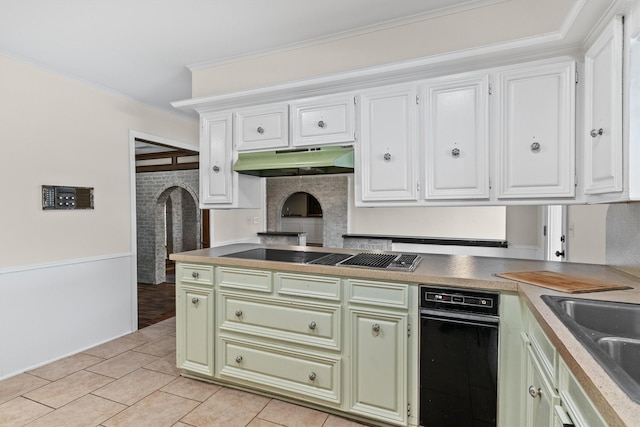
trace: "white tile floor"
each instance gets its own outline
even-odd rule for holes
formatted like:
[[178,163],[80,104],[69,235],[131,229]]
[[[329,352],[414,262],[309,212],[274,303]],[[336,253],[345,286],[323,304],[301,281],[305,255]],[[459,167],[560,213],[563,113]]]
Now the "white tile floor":
[[299,427],[354,427],[363,425],[333,415],[274,399],[181,377],[175,365],[175,318],[171,318],[133,333],[80,353],[0,382],[0,427],[28,426],[33,427],[89,427],[146,426],[203,427],[208,426],[271,427],[276,426]]

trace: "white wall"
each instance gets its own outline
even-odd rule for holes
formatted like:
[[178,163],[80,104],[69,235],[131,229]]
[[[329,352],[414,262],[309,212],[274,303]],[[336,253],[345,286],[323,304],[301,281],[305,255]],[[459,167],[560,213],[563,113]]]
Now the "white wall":
[[[0,57],[0,172],[5,192],[1,206],[0,234],[3,242],[3,252],[0,258],[0,268],[131,251],[131,221],[129,161],[129,130],[135,130],[197,145],[199,140],[197,122],[134,102],[128,99],[19,62]],[[95,187],[95,209],[83,211],[42,211],[41,188],[42,184]]]
[[486,7],[472,9],[457,13],[451,12],[432,16],[403,25],[397,25],[323,42],[283,50],[278,52],[192,70],[192,97],[201,97],[253,88],[406,60],[440,55],[451,51],[463,51],[513,40],[518,40],[539,35],[545,35],[559,30],[565,17],[575,2],[571,0],[512,0],[508,1],[497,1]]
[[502,240],[506,239],[506,210],[505,206],[489,207],[426,207],[404,208],[356,208],[350,199],[349,222],[349,233],[354,234],[396,235],[424,237],[495,239]]
[[[0,203],[0,333],[0,379],[130,331],[137,327],[136,309],[135,256],[132,246],[132,217],[129,132],[133,130],[197,146],[198,142],[198,125],[196,121],[140,104],[129,99],[11,59],[0,57],[0,178],[3,184],[3,197]],[[95,209],[78,211],[42,211],[41,188],[43,184],[95,187]]]
[[581,205],[569,206],[567,209],[567,241],[568,245],[567,250],[567,261],[583,263],[606,264],[607,230],[607,214],[609,205],[604,204],[602,205]]

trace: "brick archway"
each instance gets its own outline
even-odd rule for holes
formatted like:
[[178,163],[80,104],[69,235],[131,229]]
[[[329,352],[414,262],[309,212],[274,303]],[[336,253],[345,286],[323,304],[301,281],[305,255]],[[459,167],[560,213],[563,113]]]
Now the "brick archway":
[[320,176],[280,177],[267,179],[267,231],[277,231],[278,217],[286,200],[293,194],[299,192],[305,192],[310,194],[318,200],[322,207],[324,223],[323,236],[323,246],[328,247],[343,247],[342,235],[347,232],[348,210],[348,177],[344,175],[323,175]]

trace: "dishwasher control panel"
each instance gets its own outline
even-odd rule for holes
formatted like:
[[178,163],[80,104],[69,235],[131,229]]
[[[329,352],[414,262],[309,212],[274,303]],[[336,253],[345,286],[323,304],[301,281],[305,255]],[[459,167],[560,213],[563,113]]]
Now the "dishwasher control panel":
[[428,286],[421,286],[420,291],[421,299],[420,308],[440,309],[449,311],[454,310],[494,315],[498,315],[499,294],[495,292],[481,291],[477,291],[460,288],[443,288]]

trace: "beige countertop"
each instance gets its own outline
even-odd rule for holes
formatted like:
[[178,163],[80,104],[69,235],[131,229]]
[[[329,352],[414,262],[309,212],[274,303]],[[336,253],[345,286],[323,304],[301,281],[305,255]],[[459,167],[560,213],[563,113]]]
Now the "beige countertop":
[[[574,297],[640,303],[640,278],[611,267],[597,265],[454,255],[421,254],[423,259],[414,272],[402,272],[373,269],[340,267],[222,257],[224,255],[265,246],[252,244],[236,244],[220,247],[173,254],[169,258],[177,261],[306,273],[344,276],[380,280],[400,281],[415,284],[434,284],[517,292],[522,296],[544,330],[556,347],[558,351],[599,410],[611,426],[626,426],[637,425],[640,414],[640,404],[634,402],[627,396],[541,299],[539,295],[570,295]],[[544,270],[585,277],[615,284],[630,286],[629,290],[574,294],[567,294],[494,276],[504,272],[532,271]],[[269,246],[269,248],[339,253],[358,253],[358,250],[315,247]]]

